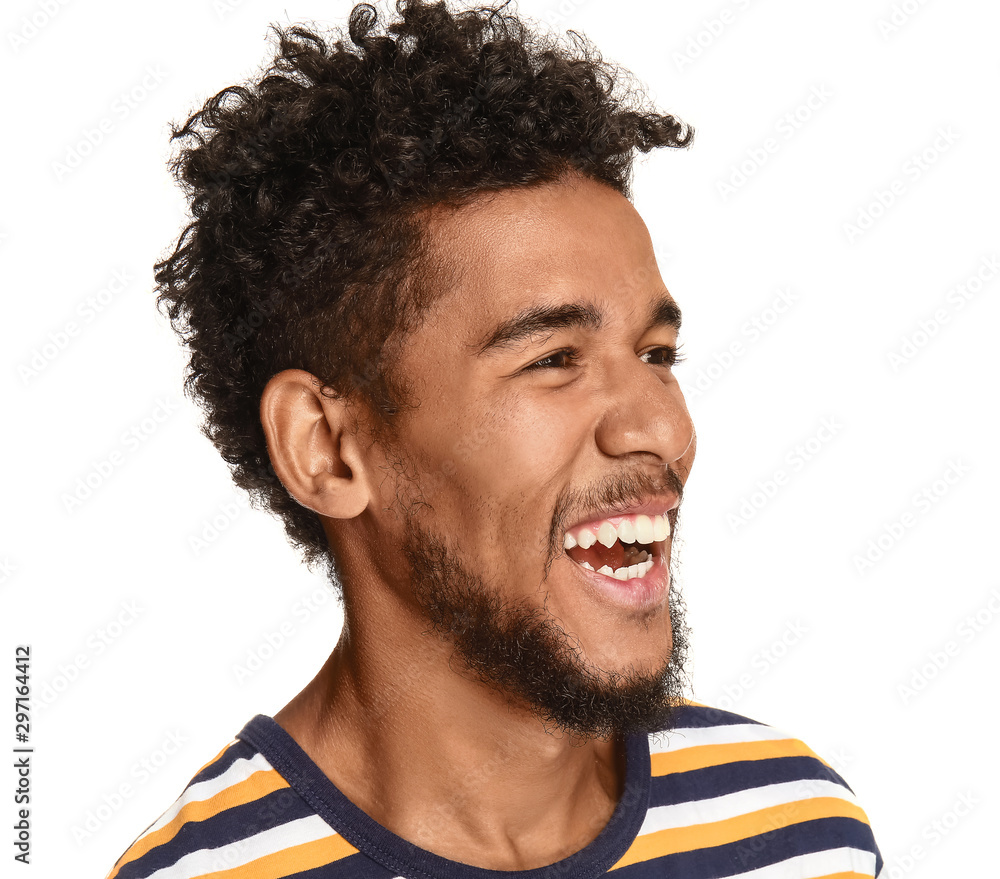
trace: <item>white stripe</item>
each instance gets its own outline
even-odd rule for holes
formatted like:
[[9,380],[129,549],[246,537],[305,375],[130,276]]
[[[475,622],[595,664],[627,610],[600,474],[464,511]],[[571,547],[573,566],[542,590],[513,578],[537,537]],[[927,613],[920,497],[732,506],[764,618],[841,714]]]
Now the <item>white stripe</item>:
[[772,727],[753,724],[732,724],[721,726],[702,728],[680,728],[664,733],[650,735],[650,752],[673,752],[696,746],[712,744],[733,744],[764,740],[787,740],[798,741],[788,734]]
[[673,828],[693,826],[726,820],[762,809],[787,806],[775,814],[774,818],[781,823],[775,826],[784,826],[795,821],[796,804],[817,797],[834,797],[853,803],[854,799],[849,790],[834,782],[820,779],[805,779],[797,781],[780,783],[738,791],[713,798],[650,808],[640,830],[640,835]]
[[190,879],[210,873],[245,865],[259,858],[305,843],[326,837],[333,837],[337,835],[325,821],[316,814],[293,821],[221,847],[196,851],[188,854],[171,866],[163,868],[150,875],[147,879]]
[[868,876],[875,876],[876,859],[874,853],[847,847],[796,856],[775,864],[736,874],[741,879],[815,879],[837,872],[853,871]]
[[240,758],[218,776],[189,786],[174,803],[139,839],[143,838],[171,822],[187,803],[208,800],[226,788],[245,780],[257,771],[273,769],[262,753],[258,753],[251,759]]

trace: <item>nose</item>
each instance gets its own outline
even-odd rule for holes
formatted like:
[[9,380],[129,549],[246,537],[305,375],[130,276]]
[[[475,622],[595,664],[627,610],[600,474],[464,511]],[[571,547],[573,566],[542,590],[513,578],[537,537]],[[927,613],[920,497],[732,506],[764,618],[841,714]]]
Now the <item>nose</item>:
[[686,472],[692,463],[695,447],[695,431],[680,385],[665,368],[648,364],[632,355],[623,358],[607,371],[603,406],[595,430],[597,445],[604,454],[616,458],[629,457],[655,459],[655,463],[666,465],[678,463]]

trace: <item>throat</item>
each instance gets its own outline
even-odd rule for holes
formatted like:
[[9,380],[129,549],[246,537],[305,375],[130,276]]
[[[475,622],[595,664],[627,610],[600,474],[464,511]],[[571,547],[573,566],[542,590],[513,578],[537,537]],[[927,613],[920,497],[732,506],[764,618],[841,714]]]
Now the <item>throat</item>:
[[[615,738],[609,741],[593,740],[586,747],[574,749],[588,766],[579,775],[564,772],[556,793],[539,784],[539,778],[556,776],[548,772],[532,772],[524,776],[521,784],[498,784],[482,803],[472,797],[445,807],[452,818],[452,832],[444,837],[440,830],[428,831],[424,821],[415,821],[416,832],[400,826],[396,834],[442,857],[483,869],[510,872],[540,870],[575,854],[592,843],[607,825],[624,793],[627,769],[624,743]],[[567,780],[573,795],[566,797]],[[523,799],[525,790],[531,791],[531,796]]]

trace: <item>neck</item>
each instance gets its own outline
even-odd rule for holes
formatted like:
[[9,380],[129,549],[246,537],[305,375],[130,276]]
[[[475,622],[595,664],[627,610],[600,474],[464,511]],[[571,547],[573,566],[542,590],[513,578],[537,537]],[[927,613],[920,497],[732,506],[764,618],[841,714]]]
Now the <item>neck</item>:
[[[548,865],[572,854],[591,842],[608,822],[624,788],[624,743],[598,739],[584,740],[560,731],[550,732],[536,716],[460,670],[448,643],[428,632],[426,623],[412,626],[365,625],[349,607],[339,643],[315,679],[274,717],[349,799],[365,813],[403,839],[450,860],[497,870],[523,870]],[[391,649],[374,633],[394,631]]]

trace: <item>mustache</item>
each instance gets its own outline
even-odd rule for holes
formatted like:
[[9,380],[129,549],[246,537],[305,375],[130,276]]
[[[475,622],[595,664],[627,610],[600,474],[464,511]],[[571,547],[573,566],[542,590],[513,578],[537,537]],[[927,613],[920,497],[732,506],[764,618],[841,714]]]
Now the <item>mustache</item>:
[[679,500],[683,500],[684,482],[679,473],[670,466],[665,466],[657,474],[646,470],[634,470],[612,474],[595,484],[582,489],[569,489],[561,495],[557,501],[550,528],[549,545],[545,567],[545,577],[548,576],[550,565],[562,549],[561,537],[568,525],[590,511],[597,509],[625,509],[640,502],[650,495],[676,494]]

